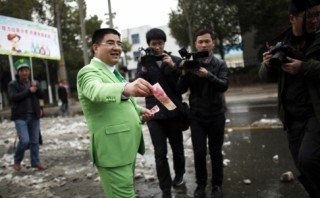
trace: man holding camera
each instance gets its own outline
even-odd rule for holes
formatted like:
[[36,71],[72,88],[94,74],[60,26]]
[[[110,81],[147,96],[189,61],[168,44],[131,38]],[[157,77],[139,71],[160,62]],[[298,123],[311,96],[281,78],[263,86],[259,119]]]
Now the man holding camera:
[[[181,112],[182,98],[176,89],[177,80],[180,74],[180,73],[177,67],[178,63],[181,59],[170,55],[164,51],[164,47],[166,40],[166,35],[163,30],[156,28],[151,28],[146,34],[146,38],[149,48],[145,50],[140,62],[138,64],[138,69],[137,76],[145,79],[151,84],[159,83],[167,95],[178,108],[170,111],[159,101],[153,96],[146,96],[146,107],[149,109],[156,105],[159,107],[160,111],[156,113],[154,117],[150,120],[147,123],[154,148],[157,174],[162,195],[163,198],[172,198],[171,187],[177,187],[184,184],[185,162],[183,143],[183,136],[181,127]],[[167,155],[167,139],[168,139],[172,150],[173,158],[173,162],[175,174],[175,177],[172,181]]]
[[[276,60],[280,53],[273,53],[269,50],[263,54],[263,62],[260,68],[259,75],[261,79],[272,81],[273,80],[278,82],[278,110],[279,116],[284,125],[284,129],[287,133],[289,148],[296,166],[301,174],[298,178],[309,194],[313,198],[320,198],[320,46],[320,33],[316,32],[319,21],[318,17],[319,15],[316,4],[309,1],[292,1],[289,8],[289,17],[292,28],[280,41],[285,43],[296,52],[297,57],[288,57],[294,55],[283,52],[285,57],[284,61]],[[273,64],[280,61],[280,65]]]
[[[227,66],[225,62],[214,57],[213,52],[215,46],[215,42],[212,31],[208,29],[199,29],[195,34],[195,46],[198,52],[203,52],[208,51],[210,55],[206,58],[203,58],[198,68],[189,69],[184,66],[183,71],[178,83],[178,88],[180,93],[185,93],[189,88],[190,92],[189,103],[190,104],[191,134],[194,153],[194,157],[197,187],[194,193],[195,198],[205,197],[205,189],[207,182],[206,156],[207,150],[207,137],[208,141],[212,167],[212,192],[211,197],[222,197],[222,192],[221,188],[223,179],[223,167],[222,146],[224,137],[225,117],[225,109],[223,99],[223,93],[228,89]],[[187,59],[182,65],[189,65]]]

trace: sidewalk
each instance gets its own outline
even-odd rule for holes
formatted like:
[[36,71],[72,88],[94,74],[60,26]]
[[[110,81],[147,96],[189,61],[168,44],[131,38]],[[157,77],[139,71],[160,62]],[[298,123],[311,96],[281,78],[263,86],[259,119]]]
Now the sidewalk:
[[230,87],[225,94],[227,104],[228,103],[239,102],[246,101],[250,101],[257,100],[255,101],[268,100],[273,99],[274,101],[277,97],[277,84],[264,84],[262,85],[256,85],[241,87]]
[[[264,100],[275,99],[277,96],[277,88],[276,84],[265,84],[263,85],[255,85],[243,87],[230,87],[225,94],[226,100],[227,103],[231,103],[244,101],[259,100]],[[59,106],[46,105],[44,109],[45,115],[47,117],[49,117],[61,115]],[[69,105],[69,114],[72,116],[77,114],[81,114],[83,113],[79,102],[75,101]],[[11,114],[11,110],[8,107],[4,110],[0,111],[0,120],[6,119],[10,119]],[[144,98],[136,98],[138,103],[139,104],[143,106],[144,106]]]

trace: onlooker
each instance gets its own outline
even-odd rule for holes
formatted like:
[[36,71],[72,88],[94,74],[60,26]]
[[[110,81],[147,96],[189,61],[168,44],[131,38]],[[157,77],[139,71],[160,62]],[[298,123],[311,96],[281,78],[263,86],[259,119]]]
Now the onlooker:
[[89,65],[84,66],[79,72],[77,78],[77,85],[78,95],[88,126],[90,133],[90,145],[91,157],[99,173],[106,197],[111,198],[121,197],[126,198],[135,198],[133,177],[137,152],[144,154],[144,145],[141,127],[142,121],[146,121],[153,116],[152,112],[145,108],[138,106],[135,101],[131,96],[139,96],[143,97],[152,94],[153,87],[146,81],[140,78],[130,83],[126,82],[119,72],[114,67],[119,61],[122,50],[122,44],[120,38],[120,33],[114,29],[108,28],[95,30],[92,37],[92,49],[94,56]]
[[68,115],[68,98],[69,94],[68,90],[68,86],[66,82],[66,80],[61,80],[59,84],[58,91],[58,96],[61,103],[61,105],[60,109],[63,115],[64,116]]
[[194,193],[194,198],[205,197],[205,189],[207,182],[207,163],[206,159],[207,149],[207,139],[208,137],[209,150],[212,168],[212,192],[211,197],[222,197],[223,166],[222,147],[224,137],[225,117],[225,110],[224,97],[223,93],[228,89],[227,66],[225,62],[214,57],[213,52],[215,46],[215,42],[212,31],[208,29],[199,29],[195,34],[195,46],[198,52],[208,51],[210,56],[200,61],[199,70],[198,68],[190,69],[185,68],[188,62],[186,61],[183,63],[184,69],[178,83],[180,93],[185,93],[188,89],[190,90],[189,103],[190,104],[191,134],[194,153],[195,170],[197,187]]
[[120,66],[119,69],[120,74],[124,77],[122,78],[126,78],[126,74],[128,71],[127,67],[125,66]]
[[319,12],[317,6],[308,1],[295,1],[290,4],[289,11],[289,17],[292,28],[275,43],[279,41],[283,42],[293,54],[289,55],[280,51],[284,59],[280,59],[275,56],[275,50],[269,50],[263,53],[263,62],[260,68],[259,74],[261,78],[267,81],[278,81],[278,110],[279,116],[284,125],[284,129],[287,133],[290,150],[296,166],[301,174],[298,178],[309,194],[311,198],[320,198],[320,82],[320,34],[317,30],[319,22]]
[[39,100],[44,98],[44,93],[41,88],[38,82],[30,80],[30,65],[28,59],[19,59],[14,64],[18,74],[18,79],[14,80],[9,83],[8,88],[9,97],[11,101],[12,109],[12,114],[11,119],[15,122],[15,126],[19,137],[19,142],[16,150],[14,156],[14,169],[18,172],[21,168],[21,163],[24,157],[25,149],[30,148],[31,167],[32,166],[44,171],[45,167],[40,161],[39,156],[39,146],[40,124],[41,110]]
[[[180,186],[185,183],[184,179],[185,167],[185,161],[183,143],[183,135],[180,127],[181,117],[181,113],[179,107],[181,108],[182,104],[182,97],[177,91],[177,81],[179,74],[177,67],[177,63],[181,60],[177,57],[168,55],[164,50],[166,39],[166,35],[164,31],[157,28],[152,28],[146,34],[146,38],[149,48],[145,51],[149,50],[150,54],[146,54],[146,56],[155,57],[157,56],[162,59],[156,60],[152,60],[144,62],[143,61],[138,63],[138,69],[137,76],[143,78],[152,84],[159,83],[160,85],[168,96],[178,108],[172,111],[167,110],[165,106],[153,96],[146,97],[146,107],[150,109],[156,105],[159,107],[160,111],[150,120],[147,123],[154,148],[157,175],[159,180],[160,187],[163,193],[162,197],[172,197],[171,192],[171,186],[175,187]],[[168,139],[172,150],[173,158],[173,164],[175,173],[175,177],[172,181],[167,155],[167,141]],[[141,59],[145,58],[149,57],[141,57]]]

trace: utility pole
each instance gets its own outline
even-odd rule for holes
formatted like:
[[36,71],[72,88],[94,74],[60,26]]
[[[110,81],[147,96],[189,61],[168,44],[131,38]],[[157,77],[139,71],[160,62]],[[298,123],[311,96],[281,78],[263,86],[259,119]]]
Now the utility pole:
[[109,14],[108,12],[109,16],[109,24],[110,28],[113,28],[113,16],[111,6],[111,0],[108,0],[108,6]]
[[88,50],[86,36],[86,31],[84,19],[83,1],[84,0],[78,0],[79,9],[80,23],[81,31],[82,47],[84,61],[85,65],[89,64]]
[[52,0],[53,2],[54,9],[54,13],[56,25],[58,32],[59,45],[60,53],[61,58],[59,62],[58,73],[58,80],[67,80],[67,75],[65,65],[64,53],[63,48],[62,42],[61,23],[60,14],[61,16],[59,5],[60,4],[59,0]]

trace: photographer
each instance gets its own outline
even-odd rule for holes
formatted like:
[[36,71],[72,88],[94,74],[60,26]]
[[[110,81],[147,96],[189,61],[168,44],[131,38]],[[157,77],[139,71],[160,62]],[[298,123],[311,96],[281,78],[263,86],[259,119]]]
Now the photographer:
[[[222,147],[224,135],[225,119],[225,110],[223,100],[223,93],[228,89],[227,66],[225,62],[214,57],[213,52],[215,45],[215,41],[211,30],[205,29],[200,29],[195,34],[195,46],[198,52],[209,51],[209,56],[202,61],[199,69],[193,70],[185,70],[183,71],[178,83],[179,93],[185,93],[189,88],[190,92],[189,103],[190,104],[191,134],[194,153],[194,157],[197,187],[194,193],[194,198],[205,197],[205,189],[207,182],[206,156],[207,150],[207,136],[209,141],[208,141],[212,167],[212,192],[211,197],[222,197],[222,193],[221,189],[223,178],[223,166]],[[189,63],[186,60],[184,64]]]
[[296,54],[300,54],[303,56],[289,57],[284,51],[285,59],[280,65],[273,65],[271,60],[275,58],[276,54],[269,50],[263,53],[263,62],[260,68],[259,75],[261,79],[278,81],[278,110],[279,116],[284,125],[284,129],[287,133],[289,148],[296,166],[301,174],[298,178],[309,194],[313,198],[320,198],[320,61],[320,33],[316,32],[319,21],[318,16],[319,15],[316,5],[308,1],[292,1],[289,7],[289,17],[291,25],[291,30],[279,40],[295,50]]
[[[176,66],[181,59],[177,57],[168,55],[164,50],[164,46],[166,41],[166,36],[165,32],[157,28],[152,28],[146,34],[146,38],[149,48],[145,50],[146,53],[144,57],[141,57],[141,62],[138,63],[138,69],[137,76],[145,79],[151,84],[159,83],[168,96],[178,108],[171,111],[167,110],[154,96],[150,96],[146,97],[146,107],[149,109],[157,105],[160,109],[151,120],[150,119],[147,123],[154,148],[157,174],[159,181],[160,188],[162,191],[162,197],[171,198],[171,187],[177,187],[184,184],[185,162],[183,143],[183,136],[181,126],[181,110],[182,98],[176,89],[177,80],[180,74],[180,73]],[[173,162],[175,174],[174,180],[172,180],[169,166],[167,158],[167,138],[171,146],[173,157]]]

